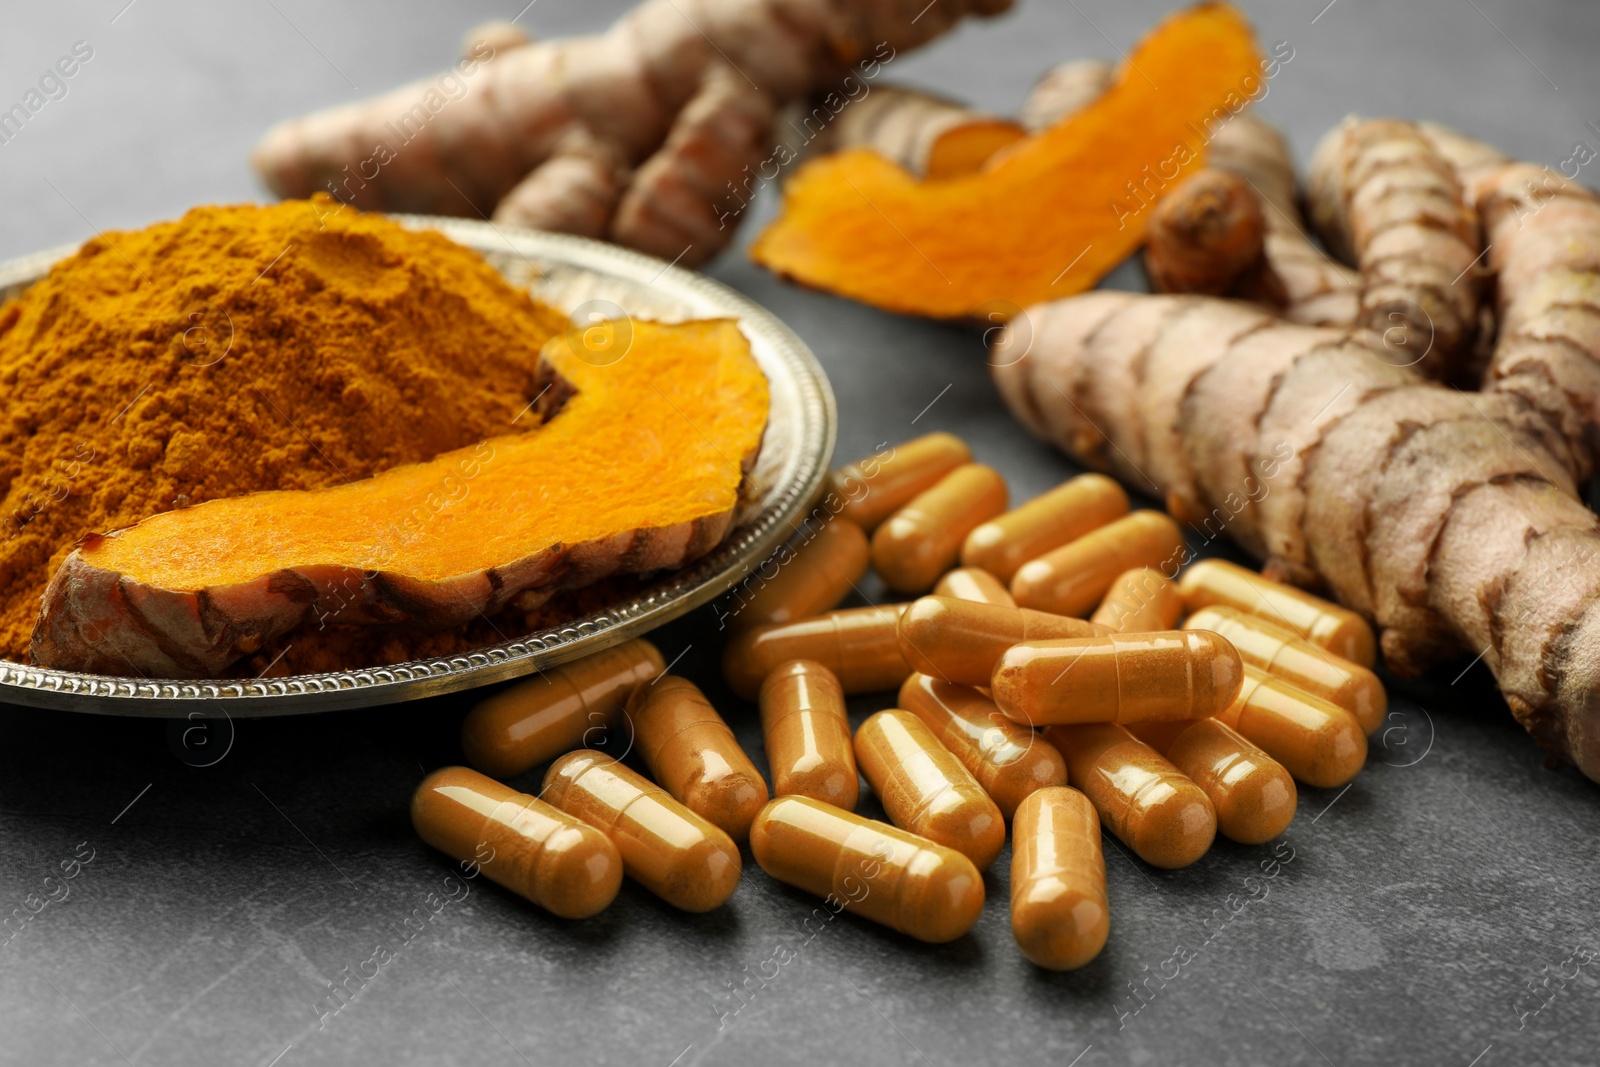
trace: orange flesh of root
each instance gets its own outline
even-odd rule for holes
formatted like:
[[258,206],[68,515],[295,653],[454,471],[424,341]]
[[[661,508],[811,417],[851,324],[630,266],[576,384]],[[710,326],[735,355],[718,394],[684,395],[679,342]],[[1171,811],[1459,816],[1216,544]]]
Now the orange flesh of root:
[[1001,150],[1027,138],[1027,131],[1019,125],[1004,120],[986,120],[972,122],[953,128],[939,137],[930,149],[924,169],[925,180],[942,180],[969,174],[979,170]]
[[244,583],[286,568],[330,566],[401,574],[427,582],[490,570],[556,545],[580,544],[636,529],[662,528],[729,511],[736,507],[745,461],[757,451],[768,416],[768,385],[735,323],[719,320],[670,326],[634,320],[631,349],[608,366],[593,366],[578,333],[562,335],[546,345],[542,358],[578,391],[546,425],[338,487],[315,491],[262,492],[165,513],[79,548],[86,561],[149,586],[186,592]]
[[789,183],[781,215],[750,248],[753,260],[788,278],[892,311],[942,318],[970,317],[995,300],[1023,307],[1085,291],[1139,246],[1150,211],[1143,202],[1202,165],[1207,131],[1243,107],[1265,87],[1260,57],[1248,22],[1229,4],[1206,3],[1171,16],[1148,35],[1120,68],[1112,88],[1093,104],[1038,135],[1009,146],[986,167],[969,175],[924,182],[869,150],[856,149],[825,156],[801,168]]

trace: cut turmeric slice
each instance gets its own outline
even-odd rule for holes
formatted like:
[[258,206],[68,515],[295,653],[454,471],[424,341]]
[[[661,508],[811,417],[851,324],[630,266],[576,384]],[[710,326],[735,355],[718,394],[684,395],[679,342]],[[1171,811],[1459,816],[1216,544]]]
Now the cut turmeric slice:
[[252,493],[158,515],[120,531],[85,537],[51,577],[30,649],[37,665],[105,674],[181,677],[219,676],[234,661],[301,624],[403,624],[431,628],[456,626],[513,602],[530,610],[554,594],[617,573],[642,573],[681,566],[719,544],[732,524],[742,485],[759,451],[769,411],[768,384],[736,324],[722,319],[671,326],[634,320],[558,335],[541,352],[541,370],[548,384],[538,403],[548,420],[535,428],[325,490]]
[[1021,308],[1086,290],[1140,245],[1150,210],[1163,190],[1203,163],[1205,144],[1226,120],[1266,93],[1265,71],[1248,24],[1233,7],[1204,3],[1169,18],[1146,37],[1119,70],[1114,83],[1098,100],[1047,130],[1003,149],[986,167],[969,175],[924,182],[870,150],[852,150],[824,156],[800,169],[788,185],[781,215],[751,246],[753,260],[793,280],[890,310],[939,318],[969,318],[1000,301]]

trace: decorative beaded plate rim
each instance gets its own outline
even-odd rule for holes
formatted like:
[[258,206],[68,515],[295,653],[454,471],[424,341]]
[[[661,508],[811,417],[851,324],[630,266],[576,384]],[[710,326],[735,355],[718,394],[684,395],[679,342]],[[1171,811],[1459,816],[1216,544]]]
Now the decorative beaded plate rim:
[[[0,659],[0,701],[48,709],[127,716],[170,717],[195,713],[255,717],[361,708],[447,694],[524,676],[637,637],[708,602],[729,589],[792,533],[791,523],[815,501],[831,460],[836,436],[836,403],[825,373],[805,343],[770,311],[717,281],[636,252],[581,237],[508,228],[487,222],[419,216],[396,216],[404,224],[437,230],[482,254],[516,282],[567,311],[599,299],[645,318],[731,317],[737,319],[772,386],[773,408],[758,467],[771,477],[722,543],[704,558],[665,576],[635,597],[552,630],[446,657],[359,670],[269,678],[213,681],[125,678],[39,668]],[[52,249],[0,263],[0,301],[20,291],[79,246]]]

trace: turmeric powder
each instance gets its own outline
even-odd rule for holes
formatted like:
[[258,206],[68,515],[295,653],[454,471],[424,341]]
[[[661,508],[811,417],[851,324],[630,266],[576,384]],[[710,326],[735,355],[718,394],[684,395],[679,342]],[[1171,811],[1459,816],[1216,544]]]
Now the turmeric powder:
[[[0,657],[24,662],[45,583],[82,534],[123,528],[160,512],[259,490],[330,487],[530,426],[541,344],[567,325],[565,317],[510,286],[479,256],[436,233],[414,231],[320,198],[270,206],[205,207],[143,231],[96,236],[0,312],[0,501]],[[315,659],[316,634],[295,650]]]

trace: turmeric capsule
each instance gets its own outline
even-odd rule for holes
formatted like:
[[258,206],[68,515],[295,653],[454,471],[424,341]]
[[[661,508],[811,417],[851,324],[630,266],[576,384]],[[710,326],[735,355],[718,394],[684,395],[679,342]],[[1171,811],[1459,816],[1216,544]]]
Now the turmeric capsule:
[[844,502],[838,514],[870,533],[883,521],[919,494],[935,485],[947,474],[971,460],[971,451],[963,440],[949,433],[937,432],[895,446],[888,455],[877,454],[839,468],[830,474],[827,488]]
[[1019,642],[1090,636],[1103,632],[1084,620],[1023,609],[983,604],[930,595],[912,602],[898,620],[901,654],[916,671],[959,684],[974,686],[988,686],[995,667],[1005,651]]
[[1184,551],[1182,534],[1176,523],[1164,513],[1145,510],[1128,515],[1022,565],[1011,581],[1011,593],[1020,606],[1061,614],[1083,616],[1093,610],[1120,574],[1135,567],[1148,566],[1174,573]]
[[1290,773],[1265,752],[1217,719],[1203,719],[1193,722],[1156,722],[1131,725],[1129,731],[1158,751],[1205,791],[1215,810],[1220,832],[1231,840],[1256,845],[1274,839],[1288,827],[1296,811],[1297,791]]
[[946,572],[935,586],[933,591],[935,595],[961,600],[1006,607],[1016,607],[1015,603],[1004,583],[988,572],[979,568],[961,567]]
[[598,735],[618,717],[631,693],[641,684],[659,675],[665,667],[661,654],[646,640],[635,640],[550,670],[514,685],[477,704],[464,719],[459,740],[469,765],[496,778],[514,777],[571,749],[599,743]]
[[1091,802],[1082,792],[1063,786],[1054,786],[1031,793],[1017,810],[1013,825],[1013,853],[1011,873],[1011,921],[1013,936],[1026,958],[1050,970],[1071,970],[1089,963],[1103,948],[1110,930],[1106,878],[1099,819]]
[[965,935],[980,915],[985,897],[982,874],[965,855],[902,830],[831,806],[809,797],[782,796],[767,804],[752,826],[750,842],[754,859],[774,879],[828,899],[848,911],[927,943],[944,943]]
[[1104,825],[1149,865],[1178,869],[1199,860],[1209,848],[1216,833],[1216,814],[1206,793],[1157,752],[1119,725],[1104,723],[1050,726],[1044,733],[1045,739],[1060,750],[1068,766],[1069,784],[1083,792],[1092,803]]
[[999,660],[990,682],[994,701],[1008,718],[1031,725],[1066,723],[1192,719],[1214,715],[1228,707],[1239,692],[1243,671],[1239,656],[1224,638],[1206,631],[1171,631],[1020,643],[1008,649]]
[[971,462],[953,471],[929,489],[916,496],[874,532],[871,543],[872,563],[889,588],[906,594],[930,589],[941,574],[957,561],[963,539],[972,528],[1004,510],[1009,496],[1003,477],[991,467]]
[[837,678],[824,666],[813,661],[797,660],[784,664],[768,675],[760,690],[759,705],[767,756],[776,795],[800,794],[845,810],[853,810],[859,798],[859,778],[853,751],[853,741],[843,694]]
[[1336,655],[1272,621],[1221,605],[1200,609],[1185,622],[1185,628],[1207,630],[1221,634],[1233,644],[1244,662],[1342,707],[1355,716],[1368,736],[1378,730],[1386,719],[1387,701],[1383,684],[1371,670]]
[[[740,630],[773,623],[789,622],[816,615],[835,607],[865,574],[871,560],[868,539],[860,527],[846,519],[835,517],[821,526],[813,536],[799,547],[787,546],[738,587],[741,593],[755,587],[747,599],[740,599],[723,618],[731,628]],[[762,574],[768,567],[776,569],[769,581]]]
[[904,829],[962,853],[981,869],[989,867],[1005,840],[1004,818],[994,802],[956,757],[945,748],[921,720],[907,711],[892,709],[870,716],[857,731],[854,744],[857,763],[892,821]]
[[1126,571],[1117,577],[1099,606],[1091,617],[1091,621],[1120,633],[1163,631],[1173,629],[1182,614],[1182,599],[1175,584],[1153,568],[1141,567]]
[[664,675],[636,690],[626,709],[632,721],[638,749],[653,778],[676,799],[739,842],[746,840],[751,821],[770,797],[765,781],[742,749],[731,730],[693,683],[681,677]]
[[1192,613],[1209,606],[1225,605],[1283,626],[1322,648],[1368,669],[1375,663],[1375,639],[1370,625],[1358,614],[1292,586],[1276,582],[1243,567],[1222,560],[1208,559],[1189,566],[1177,580],[1187,610]]
[[810,619],[761,627],[737,635],[726,645],[722,663],[724,677],[732,690],[747,701],[755,699],[766,676],[781,664],[798,658],[816,661],[834,673],[846,694],[895,689],[912,670],[901,653],[897,625],[905,604],[890,604],[838,610]]
[[1257,745],[1301,782],[1321,789],[1345,785],[1362,769],[1367,753],[1366,737],[1357,719],[1343,708],[1250,666],[1244,668],[1244,682],[1235,702],[1215,717]]
[[1117,482],[1101,474],[1084,474],[1069,481],[971,530],[962,546],[961,561],[965,566],[982,568],[1008,583],[1022,565],[1126,515],[1130,509],[1127,495]]
[[489,879],[563,918],[587,918],[610,905],[621,885],[623,861],[614,843],[598,830],[539,799],[514,790],[493,779],[463,767],[446,767],[426,777],[412,797],[411,816],[415,829],[426,843],[460,862],[476,864]]
[[975,690],[918,673],[913,675],[900,687],[899,706],[915,714],[982,786],[1006,818],[1010,819],[1023,799],[1036,790],[1067,783],[1065,763],[1053,747],[1042,742],[1031,728],[1014,723],[1002,715],[991,701]]
[[541,794],[548,802],[607,834],[620,852],[625,873],[671,905],[690,912],[707,912],[723,904],[737,887],[741,873],[740,853],[730,836],[674,799],[664,790],[604,753],[581,749],[556,759],[545,775]]

